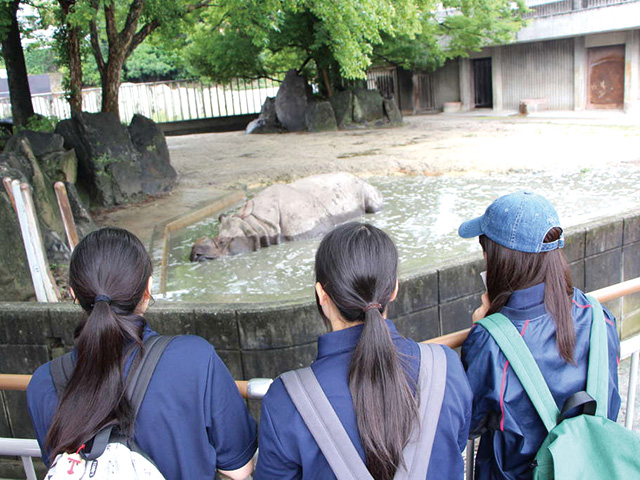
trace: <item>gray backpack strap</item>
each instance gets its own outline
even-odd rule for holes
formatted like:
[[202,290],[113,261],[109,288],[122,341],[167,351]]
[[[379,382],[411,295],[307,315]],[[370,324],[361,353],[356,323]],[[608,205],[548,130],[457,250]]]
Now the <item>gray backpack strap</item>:
[[169,336],[154,335],[148,338],[144,343],[144,352],[135,371],[131,372],[132,377],[127,386],[127,396],[130,401],[132,409],[132,416],[135,421],[150,382],[156,367],[164,351],[168,345],[175,337]]
[[370,474],[334,410],[323,391],[310,367],[284,373],[281,378],[289,395],[326,459],[338,480],[374,480]]
[[421,358],[418,382],[419,394],[419,406],[420,428],[414,430],[403,452],[405,465],[396,472],[393,480],[422,480],[426,479],[436,432],[444,396],[446,383],[447,371],[446,355],[442,346],[433,344],[420,344]]
[[75,368],[75,362],[72,351],[55,358],[51,361],[50,368],[51,374],[59,401],[61,400],[67,385],[72,375]]
[[[281,378],[290,397],[328,462],[338,480],[358,480],[373,479],[323,391],[311,369],[307,368],[286,372]],[[405,464],[408,468],[403,467],[396,472],[394,480],[426,480],[427,473],[445,391],[447,368],[445,352],[440,345],[419,344],[421,353],[420,367],[418,380],[420,428],[415,428],[403,453]]]

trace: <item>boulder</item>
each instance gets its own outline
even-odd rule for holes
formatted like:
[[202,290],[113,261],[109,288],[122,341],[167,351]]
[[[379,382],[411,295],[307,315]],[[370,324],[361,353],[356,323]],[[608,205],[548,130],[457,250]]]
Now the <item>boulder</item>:
[[383,108],[385,116],[392,125],[402,125],[403,121],[401,112],[393,98],[383,98]]
[[353,122],[353,92],[350,90],[336,92],[330,99],[332,107],[334,111],[337,123],[340,128],[343,128]]
[[133,146],[128,129],[120,121],[117,115],[110,113],[89,113],[81,112],[72,119],[61,121],[55,131],[64,137],[65,147],[74,149],[78,159],[79,184],[90,194],[92,202],[102,206],[120,204],[139,199],[142,195],[142,172],[140,154]]
[[0,301],[26,301],[34,299],[35,295],[29,269],[26,255],[16,215],[8,197],[2,188],[0,192],[0,238],[2,238],[2,248],[0,248]]
[[298,74],[295,69],[291,69],[287,73],[283,82],[280,87],[276,96],[275,104],[277,117],[281,124],[289,131],[301,131],[307,128],[305,116],[308,104],[313,101],[312,92],[305,77]]
[[332,131],[336,131],[338,127],[335,114],[330,102],[326,101],[318,101],[309,105],[306,114],[306,122],[308,131],[313,132]]
[[377,90],[355,89],[353,97],[353,118],[354,122],[364,124],[375,123],[384,119],[383,106],[383,100],[379,92]]
[[77,179],[77,158],[74,150],[62,150],[49,153],[38,158],[41,167],[53,182],[59,181],[75,183]]
[[245,130],[245,133],[250,134],[273,133],[278,133],[282,131],[282,127],[277,117],[275,103],[276,101],[274,97],[268,97],[265,101],[262,107],[261,112],[258,118],[249,123]]
[[67,182],[65,182],[69,202],[76,226],[80,237],[83,237],[90,232],[97,228],[88,210],[81,199],[75,184]]
[[128,129],[133,146],[140,153],[141,181],[142,193],[153,195],[172,190],[177,182],[177,173],[170,163],[170,155],[164,134],[155,122],[141,115],[135,114]]

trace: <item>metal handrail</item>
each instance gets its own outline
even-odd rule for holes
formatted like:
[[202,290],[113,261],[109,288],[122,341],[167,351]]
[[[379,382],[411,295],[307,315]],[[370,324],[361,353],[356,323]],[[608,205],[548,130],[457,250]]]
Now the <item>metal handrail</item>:
[[[27,480],[37,480],[31,457],[40,457],[41,453],[37,441],[33,439],[0,438],[0,456],[17,456],[21,457]],[[638,368],[640,364],[640,334],[621,342],[621,359],[631,356],[631,362],[625,426],[630,429],[633,425],[635,398],[638,376]],[[611,300],[633,293],[640,292],[640,277],[597,290],[589,293],[602,303]],[[239,391],[244,398],[255,399],[261,399],[266,393],[273,380],[266,378],[256,378],[248,381],[235,381]],[[0,374],[0,390],[10,390],[25,391],[32,375]],[[468,335],[469,328],[421,342],[442,344],[454,348],[460,347]],[[473,480],[474,476],[473,468],[475,444],[473,440],[469,440],[466,451],[467,462],[466,475],[466,480]]]

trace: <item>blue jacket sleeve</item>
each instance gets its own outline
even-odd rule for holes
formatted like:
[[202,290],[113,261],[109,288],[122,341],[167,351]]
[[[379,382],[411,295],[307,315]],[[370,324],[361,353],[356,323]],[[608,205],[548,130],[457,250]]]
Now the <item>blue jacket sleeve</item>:
[[50,363],[46,363],[38,368],[34,373],[27,389],[27,404],[32,422],[45,465],[49,467],[52,459],[49,459],[49,452],[45,447],[46,437],[55,413],[58,401],[58,397],[50,373]]
[[[254,480],[298,479],[302,477],[302,471],[301,466],[289,458],[278,436],[271,412],[275,407],[277,410],[277,399],[274,405],[274,393],[278,390],[285,390],[280,380],[277,378],[270,388],[262,403],[262,407],[259,432],[259,442],[260,448],[257,465],[254,474]],[[286,394],[285,392],[278,391],[277,393]]]
[[251,460],[257,448],[256,427],[255,422],[250,415],[244,402],[228,369],[211,346],[211,354],[208,369],[208,377],[204,401],[205,417],[208,421],[206,426],[210,442],[215,448],[217,455],[217,468],[223,470],[234,470],[242,467]]
[[495,429],[500,419],[501,414],[499,393],[500,387],[499,383],[501,378],[497,359],[493,358],[496,349],[490,348],[488,344],[494,341],[489,334],[481,325],[474,325],[462,346],[462,362],[467,375],[473,396],[469,438],[476,438],[488,430]]

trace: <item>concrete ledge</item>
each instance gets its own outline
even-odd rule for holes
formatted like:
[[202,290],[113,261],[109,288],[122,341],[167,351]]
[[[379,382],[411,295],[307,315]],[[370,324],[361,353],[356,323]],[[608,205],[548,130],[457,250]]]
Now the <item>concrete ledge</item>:
[[172,122],[158,123],[158,125],[166,136],[173,136],[188,135],[202,133],[209,133],[235,131],[243,131],[252,120],[258,118],[259,114],[250,114],[211,118],[191,120]]

